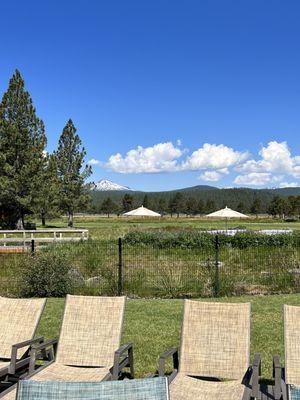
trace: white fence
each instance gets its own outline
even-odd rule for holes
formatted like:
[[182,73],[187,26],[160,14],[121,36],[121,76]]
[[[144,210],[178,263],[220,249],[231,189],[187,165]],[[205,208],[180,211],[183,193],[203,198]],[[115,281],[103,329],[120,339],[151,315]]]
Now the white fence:
[[0,231],[0,252],[5,250],[9,250],[9,248],[22,248],[25,250],[30,246],[33,240],[37,246],[43,243],[66,242],[75,242],[87,240],[89,236],[89,231],[86,229],[60,229],[50,230],[6,230]]

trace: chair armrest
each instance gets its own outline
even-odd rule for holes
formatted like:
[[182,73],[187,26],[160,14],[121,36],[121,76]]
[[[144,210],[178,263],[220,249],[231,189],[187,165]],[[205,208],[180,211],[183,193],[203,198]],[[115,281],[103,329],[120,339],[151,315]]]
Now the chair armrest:
[[[39,352],[44,351],[47,355],[49,359],[49,360],[53,360],[55,358],[57,346],[57,341],[56,339],[52,339],[46,342],[43,342],[36,346],[32,346],[30,353],[29,374],[33,373],[35,368],[36,362]],[[47,348],[50,348],[50,350],[46,351]]]
[[173,370],[169,381],[171,381],[176,375],[178,370],[179,364],[178,349],[175,347],[173,347],[161,354],[161,355],[159,359],[159,368],[158,373],[159,371],[159,376],[166,376],[165,366],[166,362],[167,359],[172,356],[173,358]]
[[31,339],[21,342],[12,345],[11,355],[11,359],[9,367],[9,373],[11,374],[15,374],[17,361],[17,355],[18,349],[29,346],[33,345],[35,343],[41,343],[44,339],[43,337],[39,337]]
[[260,356],[257,352],[254,356],[253,364],[252,369],[252,396],[255,398],[259,398],[259,379],[261,375],[261,361]]
[[123,345],[122,345],[115,351],[115,355],[120,356],[126,352],[128,352],[128,350],[133,348],[133,344],[132,343],[128,343]]
[[128,343],[121,346],[120,347],[120,348],[115,351],[114,356],[114,364],[112,368],[111,369],[112,377],[113,381],[118,379],[123,368],[129,367],[130,369],[131,378],[134,378],[134,368],[133,349],[133,345],[132,343]]
[[280,400],[281,398],[282,392],[281,388],[282,372],[282,367],[280,361],[280,359],[278,355],[274,355],[273,358],[273,377],[275,380],[274,392],[274,396],[275,400]]

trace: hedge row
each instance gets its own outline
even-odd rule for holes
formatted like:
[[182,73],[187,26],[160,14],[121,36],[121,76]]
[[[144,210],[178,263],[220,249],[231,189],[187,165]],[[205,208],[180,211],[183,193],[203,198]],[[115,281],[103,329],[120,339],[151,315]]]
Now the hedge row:
[[[215,235],[206,233],[201,231],[192,231],[181,231],[173,233],[162,231],[148,232],[134,231],[125,235],[124,240],[125,243],[132,246],[137,245],[143,246],[150,245],[159,248],[188,248],[192,249],[199,248],[206,248],[213,247],[215,243]],[[249,232],[250,233],[240,233],[233,236],[230,236],[222,234],[218,235],[220,246],[226,246],[241,249],[251,247],[272,247],[295,246],[300,246],[300,233],[286,234],[267,235]]]

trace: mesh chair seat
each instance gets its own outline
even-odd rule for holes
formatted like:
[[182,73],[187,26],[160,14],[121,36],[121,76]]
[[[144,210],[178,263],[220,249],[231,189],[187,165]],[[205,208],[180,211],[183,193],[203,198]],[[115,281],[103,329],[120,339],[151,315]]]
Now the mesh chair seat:
[[[44,299],[17,299],[0,297],[0,308],[2,312],[0,314],[0,324],[1,328],[0,333],[0,357],[9,359],[11,356],[11,349],[12,345],[33,338],[43,310],[46,300]],[[19,349],[18,356],[20,358],[25,354],[28,348],[26,347]]]
[[167,380],[164,378],[147,379],[129,380],[107,382],[95,382],[91,383],[83,382],[37,382],[29,380],[20,381],[17,396],[17,400],[129,400],[168,400],[168,393]]
[[219,382],[213,381],[202,380],[179,373],[172,382],[170,386],[170,399],[173,400],[212,400],[240,400],[243,396],[245,386],[239,381],[223,381]]
[[2,368],[3,369],[8,367],[10,363],[9,361],[0,361],[0,372]]
[[[104,379],[108,373],[110,368],[113,364],[115,350],[119,347],[121,338],[125,301],[125,297],[67,296],[63,320],[57,352],[56,361],[29,378],[36,381],[64,381],[83,382],[100,381]],[[16,396],[16,390],[14,389],[3,397],[3,400],[15,400]]]
[[46,368],[37,373],[30,379],[37,381],[69,381],[94,382],[103,380],[105,376],[109,373],[109,368],[99,368],[83,367],[69,366],[63,365],[57,362],[54,362]]
[[300,387],[295,385],[288,385],[288,390],[289,396],[287,397],[291,400],[300,400]]

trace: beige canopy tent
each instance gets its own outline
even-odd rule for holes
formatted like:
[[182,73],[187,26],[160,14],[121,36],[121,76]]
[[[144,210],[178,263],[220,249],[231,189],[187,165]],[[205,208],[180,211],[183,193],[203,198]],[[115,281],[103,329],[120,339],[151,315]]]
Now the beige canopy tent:
[[226,220],[226,231],[227,229],[227,222],[229,218],[250,218],[246,215],[231,209],[230,208],[226,206],[226,207],[210,214],[206,215],[206,217],[211,218],[225,218]]
[[145,217],[161,217],[161,214],[160,214],[149,209],[145,207],[142,206],[130,211],[123,214],[123,216],[128,216]]
[[209,214],[205,217],[218,218],[250,218],[246,215],[231,209],[226,206],[225,208]]

